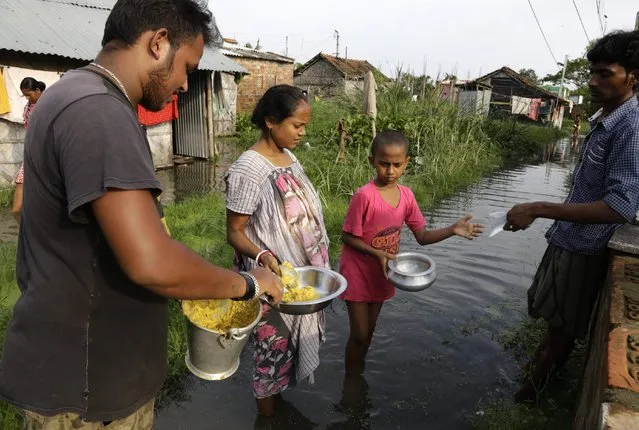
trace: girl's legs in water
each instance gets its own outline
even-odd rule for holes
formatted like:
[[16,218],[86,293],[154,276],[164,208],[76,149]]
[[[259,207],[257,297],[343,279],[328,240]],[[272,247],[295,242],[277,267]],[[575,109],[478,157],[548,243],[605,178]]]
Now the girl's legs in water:
[[256,402],[259,415],[267,417],[271,417],[274,415],[277,402],[282,398],[280,393],[272,396],[260,399],[256,399]]
[[351,374],[360,374],[364,371],[365,365],[365,360],[373,335],[376,325],[377,320],[382,308],[383,302],[375,302],[371,303],[361,302],[353,302],[347,301],[347,306],[349,317],[350,329],[350,333],[345,352],[345,372]]

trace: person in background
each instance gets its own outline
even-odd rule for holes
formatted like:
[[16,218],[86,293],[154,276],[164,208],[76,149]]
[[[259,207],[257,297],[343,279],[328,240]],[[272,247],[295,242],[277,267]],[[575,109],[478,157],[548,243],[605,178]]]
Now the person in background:
[[17,254],[17,282],[21,293],[5,333],[0,366],[0,397],[25,412],[26,430],[95,429],[150,430],[153,425],[155,398],[163,386],[167,370],[168,299],[222,299],[253,300],[265,293],[277,303],[284,292],[280,279],[265,268],[239,273],[217,267],[169,236],[162,223],[156,198],[161,192],[146,137],[139,124],[136,107],[140,104],[150,111],[161,111],[177,92],[188,91],[188,74],[197,69],[206,45],[221,45],[221,38],[205,0],[117,0],[106,21],[101,50],[89,66],[69,72],[46,91],[30,118],[25,148],[25,191]]
[[579,138],[581,130],[581,115],[579,112],[575,117],[573,128],[571,143],[571,146],[573,150],[577,148],[579,140]]
[[575,339],[585,339],[590,326],[594,305],[605,282],[609,259],[607,245],[616,229],[624,223],[635,220],[639,206],[639,106],[633,91],[639,82],[639,31],[610,33],[597,41],[587,54],[590,65],[589,86],[593,102],[602,107],[590,120],[591,129],[582,145],[569,196],[564,203],[535,202],[516,205],[508,212],[505,230],[516,231],[526,229],[538,218],[556,220],[546,234],[548,245],[528,293],[528,312],[531,317],[545,319],[548,325],[547,333],[527,367],[526,380],[515,395],[515,401],[522,402],[534,400],[552,375],[563,367],[574,347]]
[[[292,151],[300,143],[311,115],[310,106],[301,89],[288,85],[278,85],[269,89],[257,104],[250,121],[262,131],[260,139],[230,167],[225,178],[227,189],[227,240],[236,251],[236,266],[240,271],[262,266],[280,275],[279,262],[290,262],[294,267],[315,266],[329,268],[328,240],[320,198]],[[289,387],[306,380],[313,383],[313,373],[319,364],[319,348],[324,339],[324,311],[298,316],[281,314],[264,304],[262,319],[254,330],[252,337],[255,365],[252,387],[259,415],[272,416],[281,393]]]
[[387,278],[387,264],[398,253],[403,225],[407,225],[420,245],[434,244],[454,236],[458,236],[471,240],[480,235],[483,230],[482,225],[470,223],[470,214],[445,228],[427,231],[424,217],[410,188],[397,184],[408,165],[409,142],[402,133],[395,131],[385,131],[378,134],[373,140],[369,159],[376,172],[376,177],[354,193],[349,205],[342,230],[342,252],[340,260],[340,271],[349,284],[342,298],[346,301],[350,325],[350,333],[345,352],[345,371],[347,375],[358,375],[364,371],[366,357],[383,303],[395,295],[395,288]]
[[[28,77],[23,79],[20,85],[20,89],[27,101],[23,114],[24,126],[27,130],[31,114],[42,94],[46,88],[46,84],[31,77]],[[20,216],[23,200],[24,165],[24,161],[20,167],[18,174],[15,180],[16,185],[11,213],[19,224],[20,220]]]

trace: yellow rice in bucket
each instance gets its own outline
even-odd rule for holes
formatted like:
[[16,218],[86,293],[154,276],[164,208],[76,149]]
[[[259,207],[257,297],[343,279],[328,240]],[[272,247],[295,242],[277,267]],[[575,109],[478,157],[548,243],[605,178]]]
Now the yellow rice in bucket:
[[[182,309],[184,314],[191,322],[197,326],[211,330],[225,332],[232,328],[240,328],[248,326],[252,323],[257,316],[258,308],[255,304],[254,300],[247,301],[215,300],[184,300],[182,303]],[[220,307],[224,302],[228,302],[228,311],[222,312]]]

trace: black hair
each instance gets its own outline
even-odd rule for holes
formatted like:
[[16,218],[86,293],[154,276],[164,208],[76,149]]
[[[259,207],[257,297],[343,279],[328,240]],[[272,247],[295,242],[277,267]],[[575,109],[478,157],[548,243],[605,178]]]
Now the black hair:
[[391,130],[386,130],[388,131],[383,131],[377,134],[373,140],[371,146],[371,156],[375,156],[381,147],[394,145],[399,146],[405,149],[407,156],[409,149],[409,143],[405,136],[401,133],[397,131]]
[[291,117],[301,102],[307,102],[307,98],[304,94],[301,89],[290,85],[282,84],[269,88],[258,102],[253,112],[251,119],[251,123],[253,124],[264,133],[268,132],[268,127],[265,121],[269,120],[278,124]]
[[35,91],[40,90],[42,93],[46,88],[46,84],[31,77],[26,77],[21,81],[20,88],[22,90]]
[[207,46],[216,45],[221,45],[222,39],[212,14],[209,10],[205,0],[118,0],[114,6],[107,20],[102,41],[103,48],[112,43],[127,47],[132,46],[144,32],[166,28],[168,32],[168,38],[173,48],[179,47],[182,43],[202,35]]
[[610,33],[598,40],[591,49],[587,52],[587,58],[591,63],[618,64],[625,68],[628,73],[639,70],[639,30],[633,31],[619,31]]

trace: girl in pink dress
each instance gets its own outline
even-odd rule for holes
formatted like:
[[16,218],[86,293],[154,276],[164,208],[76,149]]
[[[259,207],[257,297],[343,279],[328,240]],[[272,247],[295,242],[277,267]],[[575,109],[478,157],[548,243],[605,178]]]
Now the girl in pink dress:
[[346,348],[345,370],[347,374],[360,374],[364,371],[366,357],[383,303],[395,295],[395,287],[387,280],[387,264],[399,251],[401,232],[404,223],[409,227],[420,245],[436,243],[456,235],[471,240],[481,234],[483,226],[469,222],[473,216],[466,216],[447,228],[427,231],[425,220],[410,188],[396,184],[405,171],[408,161],[408,141],[400,132],[386,131],[377,135],[372,143],[370,161],[376,172],[376,178],[358,190],[353,196],[348,209],[342,232],[343,246],[340,261],[340,271],[348,282],[348,287],[342,298],[346,301],[349,315],[350,334]]

